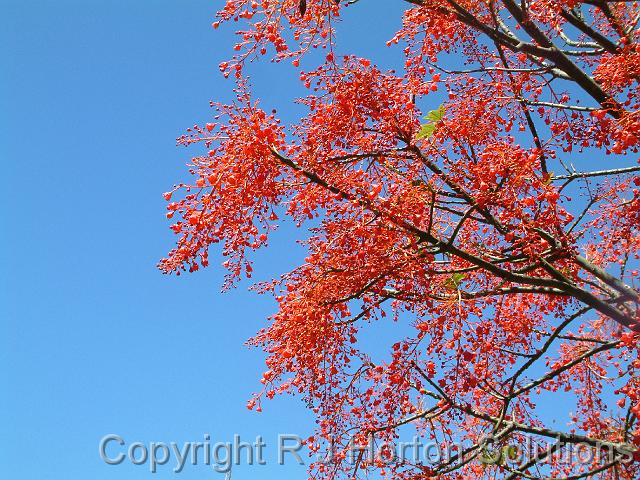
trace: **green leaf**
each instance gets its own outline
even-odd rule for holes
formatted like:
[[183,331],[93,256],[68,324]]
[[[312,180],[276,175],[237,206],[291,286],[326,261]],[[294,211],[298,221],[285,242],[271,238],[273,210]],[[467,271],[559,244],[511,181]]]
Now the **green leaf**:
[[502,454],[503,458],[507,458],[511,460],[515,460],[517,458],[518,454],[518,449],[516,446],[510,445],[508,446],[503,447]]
[[443,105],[441,105],[438,109],[430,111],[427,114],[426,119],[431,121],[435,123],[441,121],[444,116],[445,110]]
[[451,276],[445,283],[445,287],[452,289],[457,289],[459,286],[461,282],[465,277],[466,276],[462,273],[455,273],[451,275]]
[[497,464],[501,465],[502,460],[502,456],[500,452],[491,452],[486,449],[482,451],[479,457],[479,461],[484,465],[493,465]]
[[422,125],[420,130],[416,136],[417,140],[418,139],[428,138],[432,136],[435,130],[435,125],[430,123],[429,123]]
[[441,121],[444,116],[445,110],[443,104],[436,110],[429,111],[425,117],[422,117],[428,122],[421,125],[421,129],[416,136],[417,139],[429,138],[434,134],[436,127],[437,123]]

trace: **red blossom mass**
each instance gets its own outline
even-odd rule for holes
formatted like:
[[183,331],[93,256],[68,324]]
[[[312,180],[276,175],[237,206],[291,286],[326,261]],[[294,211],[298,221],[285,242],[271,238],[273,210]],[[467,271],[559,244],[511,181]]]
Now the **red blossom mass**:
[[[215,118],[178,139],[180,144],[199,143],[207,148],[189,166],[194,179],[165,194],[178,245],[159,266],[166,273],[206,267],[210,245],[220,243],[228,274],[225,287],[252,271],[251,252],[268,244],[269,235],[287,216],[294,220],[308,253],[301,266],[258,288],[275,296],[278,307],[269,324],[250,341],[269,353],[261,389],[248,404],[250,410],[277,393],[301,394],[318,419],[317,433],[307,442],[311,452],[331,448],[335,456],[310,468],[313,479],[356,478],[378,473],[390,478],[596,478],[633,480],[640,477],[640,319],[638,282],[640,235],[640,85],[639,2],[596,0],[407,0],[401,28],[387,45],[404,60],[403,72],[385,71],[372,59],[335,55],[336,23],[346,7],[366,16],[369,3],[328,0],[227,0],[213,27],[229,21],[241,24],[235,56],[219,68],[236,82],[234,103],[214,104]],[[290,127],[259,107],[243,74],[246,63],[264,55],[299,66],[301,57],[316,49],[327,52],[316,69],[300,72],[300,80],[310,93],[301,100],[307,115]],[[427,440],[443,443],[459,440],[468,446],[439,463],[389,462],[361,455],[351,463],[347,453],[354,443],[394,444],[409,423]],[[380,354],[365,351],[359,337],[390,322],[407,335]],[[575,445],[607,454],[563,462],[563,453]],[[556,397],[561,411],[544,411]],[[483,439],[490,435],[495,440],[491,450]]]

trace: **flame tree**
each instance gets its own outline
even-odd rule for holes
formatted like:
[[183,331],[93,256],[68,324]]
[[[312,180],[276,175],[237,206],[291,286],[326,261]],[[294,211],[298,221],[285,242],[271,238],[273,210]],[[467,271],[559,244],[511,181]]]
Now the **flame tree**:
[[[640,46],[637,40],[640,2],[595,0],[408,0],[398,33],[387,44],[405,61],[400,73],[377,68],[375,59],[334,55],[337,22],[344,8],[357,8],[365,16],[371,4],[329,0],[227,0],[214,25],[234,21],[241,25],[233,58],[219,66],[224,75],[235,79],[235,101],[216,105],[214,118],[177,139],[182,144],[200,143],[204,152],[189,165],[192,179],[165,193],[178,244],[159,265],[164,272],[192,271],[208,264],[208,247],[219,242],[228,272],[225,287],[252,271],[250,252],[265,246],[284,215],[293,219],[308,253],[301,266],[258,288],[275,296],[278,310],[251,342],[269,352],[261,389],[247,406],[259,409],[263,399],[282,393],[301,394],[318,419],[317,430],[306,442],[311,451],[331,449],[333,458],[310,467],[313,478],[358,478],[377,473],[394,478],[578,478],[637,479],[640,441],[640,327],[638,273],[640,237],[639,112]],[[290,127],[259,107],[244,76],[244,65],[265,55],[300,66],[300,58],[315,50],[324,52],[318,65],[299,74],[309,94],[301,100],[307,114]],[[409,423],[427,440],[444,444],[459,439],[466,446],[434,464],[359,455],[351,462],[348,448],[368,443],[392,446]],[[384,360],[376,360],[358,344],[363,331],[394,320],[407,337],[390,345]],[[578,445],[594,455],[563,461],[563,453]],[[553,413],[544,398],[562,398]]]

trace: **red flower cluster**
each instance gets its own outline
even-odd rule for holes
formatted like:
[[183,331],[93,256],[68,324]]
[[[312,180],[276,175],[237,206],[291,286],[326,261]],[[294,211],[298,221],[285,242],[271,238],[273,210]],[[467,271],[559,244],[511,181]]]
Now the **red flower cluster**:
[[[335,24],[342,8],[373,8],[363,3],[310,0],[228,0],[217,22],[242,21],[236,57],[220,66],[224,74],[237,77],[236,102],[216,107],[211,123],[191,129],[178,143],[203,143],[206,151],[189,165],[193,180],[165,194],[179,244],[159,266],[168,273],[208,265],[208,247],[220,242],[229,274],[225,286],[252,270],[249,252],[265,245],[284,214],[296,222],[309,254],[298,268],[258,289],[273,293],[279,306],[270,323],[250,342],[269,353],[261,391],[246,405],[251,409],[280,392],[301,393],[318,418],[318,433],[308,444],[313,452],[323,443],[336,449],[333,462],[312,467],[314,478],[359,477],[376,470],[392,478],[571,478],[636,479],[640,473],[637,461],[640,442],[640,292],[638,288],[640,207],[638,152],[640,132],[638,2],[558,0],[410,0],[400,30],[388,45],[403,44],[404,72],[381,71],[372,60],[354,57],[334,58]],[[302,100],[309,113],[289,129],[259,107],[243,77],[244,64],[258,52],[294,62],[311,48],[327,49],[326,62],[299,75],[310,94]],[[360,457],[356,465],[347,462],[350,441],[394,444],[402,426],[411,423],[427,438],[445,443],[458,438],[470,447],[434,466]],[[489,463],[485,435],[493,435],[499,449],[558,440],[549,450],[532,452],[520,465],[505,457]],[[358,339],[392,321],[401,340],[389,340],[389,351],[367,351]],[[563,462],[565,450],[577,445],[612,456]],[[559,411],[542,411],[552,397]],[[301,227],[313,218],[309,231]]]

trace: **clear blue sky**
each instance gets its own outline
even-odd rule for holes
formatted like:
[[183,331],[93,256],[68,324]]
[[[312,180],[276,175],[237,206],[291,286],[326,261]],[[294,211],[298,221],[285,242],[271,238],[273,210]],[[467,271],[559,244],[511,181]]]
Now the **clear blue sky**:
[[[263,370],[263,354],[243,347],[243,342],[262,326],[275,304],[248,291],[246,284],[226,295],[219,294],[222,271],[216,267],[180,278],[163,276],[154,267],[173,243],[160,194],[186,175],[184,164],[198,152],[175,148],[173,140],[189,126],[207,121],[209,100],[228,98],[232,84],[218,74],[217,63],[230,56],[231,31],[214,31],[210,26],[220,0],[1,0],[0,157],[2,161],[0,261],[0,477],[20,480],[173,478],[172,461],[153,476],[145,466],[106,466],[98,456],[98,441],[104,434],[117,433],[129,442],[197,442],[207,432],[213,441],[230,441],[236,432],[249,441],[259,434],[272,444],[278,432],[310,433],[314,421],[298,399],[280,398],[266,405],[264,414],[251,413],[244,407]],[[341,31],[343,49],[391,61],[383,44],[399,25],[401,2],[364,2],[353,7]],[[295,71],[264,63],[251,69],[258,96],[287,116],[291,92],[299,88]],[[270,251],[259,254],[257,277],[263,280],[288,268],[302,255],[290,248],[291,236],[284,228]],[[233,479],[305,478],[306,467],[276,465],[271,444],[266,448],[267,467],[235,467]],[[179,478],[223,478],[204,466],[186,467]]]

